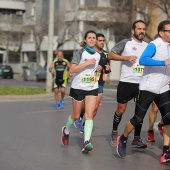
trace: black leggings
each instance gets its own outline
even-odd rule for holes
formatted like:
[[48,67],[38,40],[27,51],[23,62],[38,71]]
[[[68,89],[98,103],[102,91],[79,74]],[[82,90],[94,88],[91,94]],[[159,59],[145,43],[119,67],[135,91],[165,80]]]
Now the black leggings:
[[141,90],[139,93],[136,103],[135,112],[134,116],[130,120],[131,124],[135,127],[140,123],[144,121],[143,120],[150,105],[153,101],[155,102],[159,109],[161,114],[164,125],[170,125],[170,91],[165,92],[161,94],[156,94],[146,91]]

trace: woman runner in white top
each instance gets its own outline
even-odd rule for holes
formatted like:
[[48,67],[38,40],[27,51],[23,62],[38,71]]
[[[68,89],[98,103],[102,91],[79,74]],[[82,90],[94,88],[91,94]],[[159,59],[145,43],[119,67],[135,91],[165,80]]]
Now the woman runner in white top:
[[71,126],[73,125],[76,120],[80,117],[83,101],[85,101],[85,115],[86,119],[85,124],[84,139],[84,143],[83,147],[82,152],[87,154],[87,153],[93,149],[93,147],[90,141],[91,136],[93,127],[93,115],[95,108],[97,99],[98,91],[98,75],[100,75],[96,72],[100,72],[102,68],[103,67],[99,66],[100,54],[96,52],[95,46],[96,42],[96,34],[95,32],[90,30],[90,31],[86,32],[85,36],[84,37],[83,48],[77,51],[73,58],[72,63],[71,61],[70,73],[75,73],[72,83],[70,91],[70,97],[72,98],[73,110],[72,114],[69,116],[66,124],[67,125],[62,128],[62,134],[61,141],[63,145],[68,145],[69,143],[69,135]]

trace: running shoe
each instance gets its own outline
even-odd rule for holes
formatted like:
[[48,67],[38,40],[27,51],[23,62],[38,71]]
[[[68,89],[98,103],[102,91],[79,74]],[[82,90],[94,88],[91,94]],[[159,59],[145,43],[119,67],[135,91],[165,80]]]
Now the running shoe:
[[56,109],[60,108],[60,103],[56,103],[55,108],[56,106]]
[[84,126],[81,126],[80,128],[80,132],[81,134],[84,133]]
[[117,153],[121,158],[125,158],[126,156],[126,147],[127,141],[125,140],[123,141],[119,138],[122,136],[118,136],[116,140],[117,146],[116,147]]
[[147,134],[147,141],[150,142],[155,142],[154,133],[154,131],[148,131]]
[[147,144],[146,144],[142,141],[141,137],[134,137],[134,138],[131,145],[132,145],[133,148],[147,148]]
[[162,154],[161,157],[160,162],[163,163],[170,163],[170,150],[168,151],[167,152]]
[[66,132],[65,131],[66,127],[65,126],[62,128],[62,132],[61,143],[64,145],[68,145],[69,143],[69,133],[68,135],[64,133]]
[[86,141],[83,145],[82,153],[86,154],[90,153],[88,152],[93,150],[93,145],[88,141]]
[[75,129],[76,128],[80,129],[82,120],[83,119],[79,118],[74,122]]
[[159,123],[158,125],[158,129],[161,136],[163,136],[163,132],[164,134],[163,129],[163,124]]
[[112,130],[111,139],[110,145],[114,147],[116,142],[116,140],[118,136],[117,132],[113,132]]
[[65,106],[64,100],[62,99],[61,98],[60,103],[61,108],[64,108]]

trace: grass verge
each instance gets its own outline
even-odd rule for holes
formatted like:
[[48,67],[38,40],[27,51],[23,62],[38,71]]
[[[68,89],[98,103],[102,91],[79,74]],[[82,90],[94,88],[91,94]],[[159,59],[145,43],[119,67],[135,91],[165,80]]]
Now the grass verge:
[[19,87],[6,87],[2,86],[1,88],[0,86],[0,95],[24,95],[39,94],[45,94],[46,92],[47,91],[43,88],[35,88]]

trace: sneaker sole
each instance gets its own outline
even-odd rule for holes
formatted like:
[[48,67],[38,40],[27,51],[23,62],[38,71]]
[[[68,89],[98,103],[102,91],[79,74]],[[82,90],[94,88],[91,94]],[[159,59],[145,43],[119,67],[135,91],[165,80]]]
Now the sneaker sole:
[[147,148],[147,145],[141,146],[135,145],[131,145],[131,148],[138,148],[143,149]]
[[90,143],[89,143],[82,149],[82,153],[86,154],[90,153],[88,152],[93,150],[93,145]]
[[118,146],[120,142],[119,143],[120,139],[120,137],[119,135],[116,139],[116,149],[118,156],[124,159],[126,157],[122,157],[119,153],[118,150]]
[[161,157],[160,162],[163,163],[170,163],[170,159],[166,160],[165,158],[165,154]]
[[155,140],[149,140],[147,139],[148,142],[155,142]]
[[64,146],[68,146],[69,142],[68,140],[68,144],[66,145],[65,145],[62,140],[63,135],[63,131],[65,127],[66,129],[65,125],[63,128],[62,126],[62,133],[61,142]]

